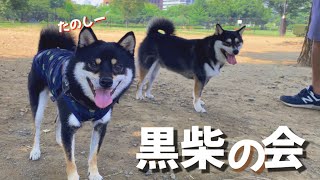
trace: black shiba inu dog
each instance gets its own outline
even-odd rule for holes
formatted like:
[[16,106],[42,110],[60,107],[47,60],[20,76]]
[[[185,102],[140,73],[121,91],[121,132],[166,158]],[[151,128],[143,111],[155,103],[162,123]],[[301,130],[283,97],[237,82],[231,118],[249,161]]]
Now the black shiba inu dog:
[[[243,43],[242,34],[245,30],[245,26],[236,31],[225,31],[218,23],[216,26],[216,31],[214,35],[201,39],[188,40],[173,35],[175,30],[173,23],[166,19],[155,19],[150,22],[147,32],[147,35],[141,44],[138,54],[139,80],[136,96],[136,99],[143,99],[144,97],[142,91],[145,84],[147,87],[145,97],[150,98],[155,98],[151,93],[152,85],[159,71],[160,67],[163,67],[180,74],[195,81],[193,96],[193,101],[194,107],[197,112],[207,112],[203,107],[204,103],[201,99],[202,90],[208,82],[210,78],[219,74],[221,69],[226,62],[233,65],[237,63],[235,56],[239,53]],[[162,30],[166,34],[162,34],[157,31]]]
[[97,39],[91,28],[83,28],[80,33],[77,47],[71,35],[67,33],[59,33],[57,28],[50,27],[42,30],[39,43],[38,52],[34,58],[29,76],[28,84],[30,103],[34,118],[35,128],[34,144],[30,156],[30,160],[36,160],[40,158],[40,128],[43,117],[46,104],[50,92],[52,95],[52,100],[56,102],[58,111],[58,117],[56,123],[56,137],[57,143],[63,147],[67,164],[66,168],[68,179],[79,179],[75,162],[74,153],[75,144],[74,139],[74,134],[84,121],[92,121],[93,127],[88,164],[89,179],[93,180],[103,179],[98,171],[97,164],[97,155],[99,151],[105,135],[107,125],[110,120],[114,103],[118,101],[121,96],[129,87],[134,79],[135,73],[134,59],[135,37],[132,31],[128,33],[117,43],[107,42]]

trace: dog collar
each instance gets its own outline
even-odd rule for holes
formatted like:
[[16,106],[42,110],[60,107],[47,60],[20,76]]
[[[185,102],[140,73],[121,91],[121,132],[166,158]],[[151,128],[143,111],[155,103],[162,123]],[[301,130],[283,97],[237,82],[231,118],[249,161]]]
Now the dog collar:
[[79,101],[74,101],[76,100],[72,97],[64,94],[63,97],[63,98],[67,105],[71,113],[81,122],[92,120],[92,121],[96,121],[102,119],[110,110],[112,106],[111,105],[103,109],[99,109],[93,110],[95,109],[90,109],[86,106],[82,104],[79,103]]

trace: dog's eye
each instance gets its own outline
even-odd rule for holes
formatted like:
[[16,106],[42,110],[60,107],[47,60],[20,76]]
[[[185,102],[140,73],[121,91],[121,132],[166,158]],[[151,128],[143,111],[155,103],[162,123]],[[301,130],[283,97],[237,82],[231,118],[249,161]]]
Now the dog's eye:
[[231,45],[231,43],[224,42],[223,45],[226,46],[230,47]]
[[88,67],[92,70],[94,71],[98,70],[99,66],[98,65],[95,61],[92,61],[88,63]]
[[124,68],[121,64],[117,64],[113,66],[113,71],[115,74],[119,74],[123,72]]

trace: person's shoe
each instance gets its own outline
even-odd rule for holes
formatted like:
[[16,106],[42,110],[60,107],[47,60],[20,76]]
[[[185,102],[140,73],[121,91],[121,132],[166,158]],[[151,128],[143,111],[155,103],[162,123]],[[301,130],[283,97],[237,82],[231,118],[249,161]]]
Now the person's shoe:
[[320,95],[315,94],[313,91],[313,87],[311,86],[308,87],[300,91],[297,95],[291,96],[281,96],[280,99],[285,105],[292,107],[298,107],[302,108],[315,109],[320,110]]

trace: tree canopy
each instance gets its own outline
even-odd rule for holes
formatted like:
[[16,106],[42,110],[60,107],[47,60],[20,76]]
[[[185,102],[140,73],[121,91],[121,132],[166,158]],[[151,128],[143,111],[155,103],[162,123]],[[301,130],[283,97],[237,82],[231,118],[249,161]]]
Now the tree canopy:
[[179,5],[170,7],[166,10],[160,10],[155,4],[150,4],[148,0],[111,0],[110,5],[103,5],[97,6],[76,4],[71,0],[0,0],[0,20],[31,22],[50,21],[57,21],[62,20],[69,21],[75,18],[81,19],[85,16],[92,18],[106,16],[110,22],[119,24],[138,23],[147,23],[153,17],[165,17],[169,18],[179,25],[206,26],[211,26],[212,24],[219,23],[230,25],[236,25],[238,19],[243,20],[243,23],[248,24],[255,25],[262,28],[270,24],[274,24],[274,26],[279,26],[284,6],[288,9],[286,12],[288,25],[295,24],[307,24],[308,17],[310,10],[311,0],[230,0],[195,0],[194,4],[190,5]]

